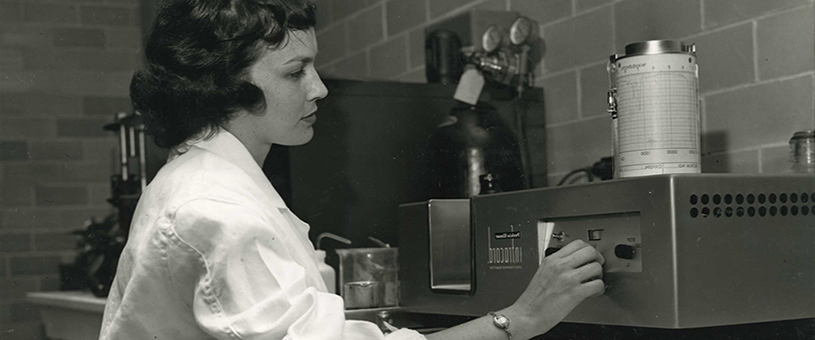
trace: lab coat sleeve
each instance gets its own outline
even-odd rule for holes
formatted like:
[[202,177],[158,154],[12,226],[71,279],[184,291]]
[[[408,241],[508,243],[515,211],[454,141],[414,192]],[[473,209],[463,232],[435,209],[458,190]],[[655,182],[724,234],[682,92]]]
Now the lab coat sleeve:
[[177,210],[173,223],[175,238],[170,240],[180,254],[168,254],[167,260],[176,290],[189,305],[199,326],[216,339],[335,339],[343,333],[344,323],[343,302],[339,296],[318,290],[307,284],[305,269],[294,261],[290,254],[297,243],[287,238],[280,228],[288,228],[284,221],[269,220],[251,209],[237,204],[209,199],[200,199],[185,204]]
[[421,340],[426,338],[415,331],[403,329],[384,336],[375,324],[362,321],[345,321],[343,300],[337,295],[321,291],[307,284],[306,270],[292,259],[291,253],[298,243],[288,238],[280,228],[289,228],[285,220],[268,220],[252,209],[233,203],[209,199],[200,199],[185,204],[178,209],[170,226],[169,249],[166,260],[176,289],[192,310],[195,320],[204,331],[217,339],[310,339]]

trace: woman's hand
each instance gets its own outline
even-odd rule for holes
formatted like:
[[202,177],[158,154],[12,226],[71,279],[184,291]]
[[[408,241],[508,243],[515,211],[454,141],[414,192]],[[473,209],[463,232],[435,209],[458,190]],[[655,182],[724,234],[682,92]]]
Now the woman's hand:
[[553,327],[558,323],[586,298],[603,294],[605,287],[602,277],[602,269],[605,259],[595,248],[581,240],[577,240],[570,243],[555,253],[545,257],[527,288],[514,304],[502,311],[511,320],[514,338],[524,339],[544,333]]
[[[497,312],[508,317],[510,321],[509,329],[513,340],[525,340],[546,332],[557,324],[581,302],[588,297],[603,294],[605,287],[602,279],[602,266],[605,261],[603,257],[595,248],[579,239],[570,243],[552,255],[545,257],[527,288],[513,305]],[[492,317],[485,316],[460,325],[425,336],[429,340],[442,339],[449,340],[456,339],[479,340],[506,340],[508,335],[493,325]]]

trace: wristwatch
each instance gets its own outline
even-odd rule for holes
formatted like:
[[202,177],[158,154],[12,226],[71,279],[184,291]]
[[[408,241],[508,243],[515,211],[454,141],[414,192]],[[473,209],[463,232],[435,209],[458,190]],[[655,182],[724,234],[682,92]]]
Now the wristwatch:
[[501,314],[498,314],[492,311],[487,313],[493,317],[493,324],[498,328],[504,331],[507,335],[509,340],[512,340],[512,334],[510,331],[510,319],[505,316]]

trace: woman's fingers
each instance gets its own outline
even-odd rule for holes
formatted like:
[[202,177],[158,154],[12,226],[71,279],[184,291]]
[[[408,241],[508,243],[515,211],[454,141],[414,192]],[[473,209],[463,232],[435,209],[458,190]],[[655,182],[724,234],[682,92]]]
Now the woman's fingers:
[[552,257],[559,258],[564,258],[581,249],[590,246],[582,240],[578,239],[571,242],[566,245],[556,252],[551,255]]
[[[569,255],[562,258],[568,266],[572,268],[576,268],[582,266],[587,263],[592,262],[597,262],[602,266],[605,261],[604,257],[593,247],[587,244],[583,243],[585,246],[573,252]],[[578,241],[572,242],[574,243]]]
[[597,262],[591,262],[575,269],[572,274],[576,281],[581,283],[589,281],[596,279],[601,279],[603,274],[602,271],[602,266]]
[[593,248],[595,251],[595,261],[597,261],[601,266],[605,264],[605,260],[604,256],[600,252],[595,249],[597,248]]
[[592,297],[602,295],[605,291],[605,283],[599,279],[595,279],[581,284],[578,290],[581,295],[585,297]]
[[[556,258],[567,258],[575,253],[589,249],[593,252],[593,260],[599,262],[601,265],[605,263],[604,257],[593,247],[589,244],[582,240],[578,239],[571,242],[550,256]],[[581,262],[583,263],[576,264],[575,267],[581,265],[586,262]]]

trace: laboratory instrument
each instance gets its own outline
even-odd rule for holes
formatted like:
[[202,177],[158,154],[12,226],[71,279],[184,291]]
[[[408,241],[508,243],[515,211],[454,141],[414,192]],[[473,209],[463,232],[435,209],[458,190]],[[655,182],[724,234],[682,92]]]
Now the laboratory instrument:
[[663,174],[686,173],[701,173],[700,150],[700,123],[698,89],[698,70],[695,45],[668,40],[654,40],[630,44],[625,47],[626,55],[611,55],[607,67],[609,78],[609,112],[611,112],[615,177],[621,178]]

